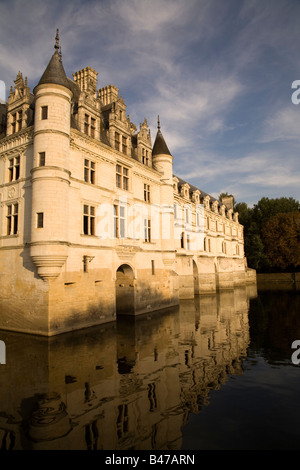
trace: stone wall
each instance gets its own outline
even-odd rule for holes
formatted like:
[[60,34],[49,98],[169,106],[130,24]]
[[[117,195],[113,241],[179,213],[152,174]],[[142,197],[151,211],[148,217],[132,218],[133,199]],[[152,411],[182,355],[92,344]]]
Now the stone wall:
[[300,290],[300,273],[299,272],[295,273],[257,273],[257,285],[259,289],[264,290]]

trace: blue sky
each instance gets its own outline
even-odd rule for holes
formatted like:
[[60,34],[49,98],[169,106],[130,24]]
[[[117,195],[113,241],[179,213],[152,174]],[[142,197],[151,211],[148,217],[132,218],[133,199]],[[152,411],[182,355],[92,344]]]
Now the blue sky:
[[0,80],[4,81],[8,90],[19,70],[27,77],[31,89],[35,86],[52,56],[56,29],[59,28],[64,67],[68,75],[89,65],[98,72],[98,88],[111,84],[117,86],[127,105],[127,113],[137,126],[146,118],[154,141],[158,114],[161,122],[161,129],[174,159],[174,173],[216,197],[222,192],[232,193],[238,202],[245,201],[251,206],[263,197],[275,198],[285,196],[300,200],[300,106],[292,103],[292,82],[300,79],[300,0],[72,0],[26,0],[0,0]]

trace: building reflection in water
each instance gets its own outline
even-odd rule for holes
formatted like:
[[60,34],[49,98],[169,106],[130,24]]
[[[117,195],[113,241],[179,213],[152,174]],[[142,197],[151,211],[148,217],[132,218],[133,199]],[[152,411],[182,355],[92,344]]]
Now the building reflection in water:
[[79,331],[50,338],[46,338],[1,331],[1,339],[6,343],[6,364],[0,367],[0,444],[3,449],[67,449],[130,450],[181,449],[181,428],[188,422],[190,413],[199,413],[203,407],[209,405],[210,391],[218,389],[226,382],[228,374],[242,374],[242,360],[246,357],[249,340],[249,325],[248,321],[249,299],[256,295],[255,288],[249,287],[211,295],[197,297],[192,301],[182,301],[179,308],[163,313],[150,314],[136,319],[123,317],[114,324]]

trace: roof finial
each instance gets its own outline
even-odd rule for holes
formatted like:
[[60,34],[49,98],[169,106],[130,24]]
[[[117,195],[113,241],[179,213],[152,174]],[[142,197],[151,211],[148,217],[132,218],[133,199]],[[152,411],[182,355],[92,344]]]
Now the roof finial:
[[158,115],[158,126],[157,124],[158,130],[160,130],[160,119]]
[[57,54],[60,48],[59,43],[59,29],[56,30],[55,44],[54,49],[55,47]]

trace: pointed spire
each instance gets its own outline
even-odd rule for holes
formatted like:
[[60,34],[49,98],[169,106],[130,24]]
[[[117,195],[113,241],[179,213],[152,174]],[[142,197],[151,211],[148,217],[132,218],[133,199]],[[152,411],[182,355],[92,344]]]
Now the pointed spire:
[[167,146],[163,136],[160,129],[160,119],[158,115],[158,126],[157,124],[158,129],[152,152],[152,156],[159,155],[157,154],[171,155],[171,154]]
[[59,41],[59,29],[57,29],[56,32],[55,42],[54,49],[55,47],[55,52],[58,53],[60,48]]
[[54,47],[55,51],[38,84],[39,85],[48,83],[51,84],[56,84],[61,85],[73,91],[71,81],[67,78],[62,62],[59,41],[59,30],[57,29],[55,40],[55,45]]

